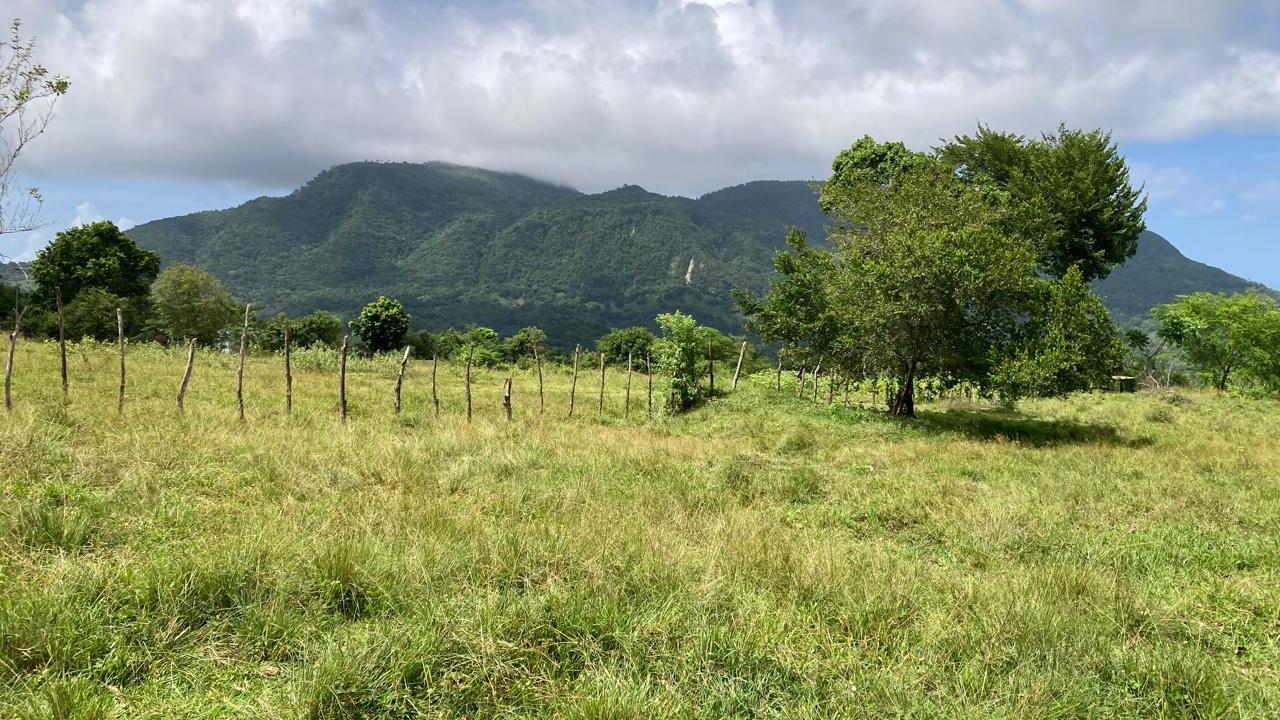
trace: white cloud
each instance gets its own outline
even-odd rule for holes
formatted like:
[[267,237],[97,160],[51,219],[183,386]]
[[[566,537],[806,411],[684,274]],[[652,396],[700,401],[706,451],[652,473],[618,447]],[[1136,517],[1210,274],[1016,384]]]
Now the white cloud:
[[83,201],[76,206],[76,214],[70,225],[75,226],[86,225],[103,220],[104,217],[90,201]]
[[447,4],[318,0],[18,0],[17,14],[40,36],[44,63],[74,81],[48,136],[31,147],[27,167],[45,174],[80,172],[138,177],[230,180],[275,185],[295,185],[329,164],[358,159],[448,160],[523,171],[593,189],[635,181],[657,190],[692,193],[756,177],[819,177],[836,151],[863,133],[900,138],[920,147],[983,122],[1027,133],[1067,124],[1115,128],[1119,140],[1171,140],[1221,128],[1277,131],[1280,119],[1280,7],[1269,0],[1187,0],[1174,9],[1160,0],[957,0],[905,3],[895,0],[590,2],[582,0],[507,1]]

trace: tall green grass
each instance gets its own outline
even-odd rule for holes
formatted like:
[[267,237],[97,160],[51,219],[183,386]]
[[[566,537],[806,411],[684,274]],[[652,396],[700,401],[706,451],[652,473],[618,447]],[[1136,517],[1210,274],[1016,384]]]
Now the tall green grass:
[[1195,392],[1084,396],[1004,408],[956,403],[926,405],[918,422],[898,421],[868,409],[823,406],[772,391],[771,373],[678,418],[646,419],[643,375],[634,378],[632,415],[622,418],[622,374],[611,369],[605,414],[596,416],[594,375],[580,381],[576,418],[567,419],[568,374],[547,367],[547,414],[538,416],[534,374],[515,371],[515,421],[502,419],[502,371],[476,369],[475,420],[464,422],[460,366],[441,365],[442,416],[433,416],[427,363],[410,367],[402,416],[391,414],[395,362],[355,360],[349,380],[350,421],[338,422],[336,377],[320,355],[296,371],[294,415],[285,416],[279,359],[253,357],[246,372],[246,423],[234,417],[234,357],[201,352],[183,417],[174,402],[185,356],[151,346],[131,348],[126,414],[116,418],[113,348],[85,345],[71,352],[71,404],[61,406],[55,349],[24,343],[17,353],[14,412],[0,426],[0,716],[26,718],[798,717],[825,718],[1275,717],[1280,688],[1280,405]]

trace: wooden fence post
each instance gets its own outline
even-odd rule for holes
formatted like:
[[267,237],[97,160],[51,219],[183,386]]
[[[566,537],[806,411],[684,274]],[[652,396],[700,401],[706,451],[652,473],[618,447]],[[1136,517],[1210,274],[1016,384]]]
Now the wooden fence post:
[[598,414],[603,415],[605,387],[605,353],[599,352],[599,370],[600,376],[599,385],[598,408]]
[[632,376],[633,352],[629,350],[627,361],[627,370],[624,405],[624,418],[629,417],[629,411],[631,390]]
[[8,335],[7,359],[6,362],[4,384],[5,405],[7,413],[12,411],[12,399],[11,388],[12,374],[16,349],[16,343],[18,331],[18,323],[15,312],[15,324],[14,328]]
[[646,357],[647,393],[647,408],[649,417],[653,416],[653,378],[651,358],[651,350],[646,350]]
[[506,419],[509,423],[512,419],[512,378],[508,378],[504,381],[503,398],[503,405]]
[[119,378],[118,399],[117,414],[122,417],[125,403],[126,377],[125,342],[123,312],[122,308],[116,308],[117,321],[118,339],[119,361],[120,369]]
[[816,403],[818,396],[821,366],[822,367],[823,358],[820,358],[818,363],[815,367],[812,375],[813,393],[812,399]]
[[740,352],[732,382],[731,390],[735,390],[739,380],[740,374],[745,356],[745,352],[747,348],[747,342],[743,341],[741,345]]
[[192,374],[196,351],[197,343],[196,338],[192,337],[189,341],[189,349],[187,363],[177,397],[177,403],[180,414],[185,415],[185,408],[184,404],[185,396]]
[[245,418],[243,394],[243,379],[247,342],[247,336],[250,316],[251,304],[246,304],[242,333],[240,341],[236,391],[238,419],[243,422]]
[[545,406],[543,378],[541,359],[537,350],[536,344],[533,344],[532,350],[537,370],[539,402],[539,415],[545,414]]
[[345,424],[347,419],[346,378],[348,347],[348,342],[349,336],[344,335],[340,350],[339,385],[339,406],[341,422]]
[[571,385],[571,390],[569,402],[569,417],[573,416],[575,406],[576,386],[579,364],[580,350],[580,346],[575,346],[573,370]]
[[799,385],[796,396],[798,398],[803,398],[806,376],[806,366],[802,364],[799,370]]
[[403,379],[412,346],[406,346],[402,359],[399,366],[395,388],[395,395],[394,410],[396,415],[399,415],[401,411],[401,396]]
[[464,375],[466,408],[466,414],[467,422],[470,423],[472,419],[472,405],[471,382],[471,368],[473,348],[468,350],[468,354],[465,363]]
[[64,404],[69,403],[69,388],[65,333],[65,323],[64,310],[60,288],[55,288],[55,298],[58,322],[58,336],[62,395]]
[[289,321],[286,321],[284,326],[283,350],[286,391],[285,395],[286,415],[291,415],[293,401],[292,394],[291,349],[291,342]]
[[714,373],[714,364],[713,345],[711,340],[708,339],[707,352],[709,379],[709,393],[714,394],[714,382],[715,378]]
[[435,416],[439,417],[440,405],[437,389],[437,380],[438,356],[433,353],[432,362],[432,373],[431,377],[432,383],[432,398]]
[[829,383],[827,401],[828,405],[832,404],[835,395],[836,385],[836,375],[834,372],[829,379]]
[[783,367],[783,360],[781,348],[779,351],[777,368],[775,382],[775,391],[781,391],[781,378]]

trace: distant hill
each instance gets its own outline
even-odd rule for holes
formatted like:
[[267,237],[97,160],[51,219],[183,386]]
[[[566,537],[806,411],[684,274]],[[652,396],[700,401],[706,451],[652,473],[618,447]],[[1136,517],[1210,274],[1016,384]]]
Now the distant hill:
[[[158,251],[164,261],[196,263],[220,277],[238,297],[253,302],[264,313],[332,310],[348,317],[381,293],[402,300],[419,326],[434,329],[476,323],[507,333],[529,324],[543,327],[557,345],[592,341],[610,327],[651,323],[656,313],[683,308],[705,323],[732,330],[742,323],[728,295],[732,288],[764,289],[788,227],[797,226],[821,240],[826,219],[817,207],[814,189],[806,182],[762,181],[726,188],[695,199],[661,196],[632,185],[593,195],[518,175],[441,163],[362,163],[332,167],[286,197],[256,199],[235,208],[160,220],[135,227],[129,234],[143,247]],[[1143,237],[1138,257],[1099,286],[1121,322],[1134,323],[1153,305],[1194,289],[1227,290],[1247,287],[1246,281],[1184,258],[1158,235]]]
[[1151,308],[1174,300],[1176,296],[1200,291],[1234,293],[1254,289],[1273,294],[1271,290],[1212,266],[1187,258],[1165,238],[1149,230],[1140,237],[1137,253],[1106,278],[1094,283],[1093,288],[1105,301],[1116,322],[1124,326],[1143,327],[1152,324],[1147,314]]

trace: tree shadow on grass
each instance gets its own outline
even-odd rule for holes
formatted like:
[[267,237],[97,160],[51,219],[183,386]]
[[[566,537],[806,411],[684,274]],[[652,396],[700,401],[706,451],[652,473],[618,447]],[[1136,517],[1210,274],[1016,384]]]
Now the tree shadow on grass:
[[1064,419],[1040,419],[1008,408],[984,408],[980,409],[953,408],[943,411],[921,411],[914,423],[925,432],[952,433],[982,440],[994,440],[1003,439],[1037,447],[1092,444],[1134,448],[1150,446],[1153,442],[1150,437],[1128,437],[1122,434],[1112,425],[1100,423],[1086,423]]

